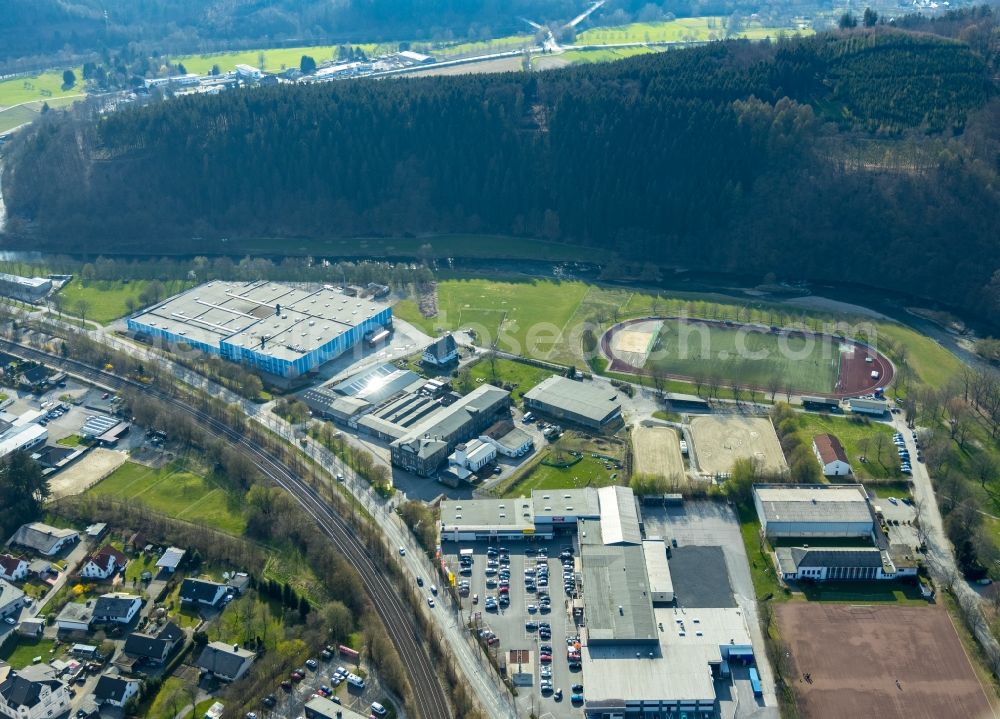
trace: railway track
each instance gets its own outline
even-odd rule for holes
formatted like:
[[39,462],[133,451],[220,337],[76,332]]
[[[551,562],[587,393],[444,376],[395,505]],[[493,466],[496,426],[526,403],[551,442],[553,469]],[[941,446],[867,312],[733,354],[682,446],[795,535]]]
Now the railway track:
[[363,544],[357,538],[346,520],[332,510],[313,488],[281,461],[221,421],[161,391],[73,359],[64,358],[5,340],[0,340],[0,348],[9,353],[46,364],[115,390],[129,388],[153,397],[186,413],[203,425],[253,457],[262,473],[294,497],[303,509],[316,523],[333,544],[357,569],[365,589],[376,611],[386,626],[409,676],[419,714],[424,719],[450,719],[448,701],[432,660],[420,637],[419,629],[409,607],[398,588],[385,577],[381,568]]

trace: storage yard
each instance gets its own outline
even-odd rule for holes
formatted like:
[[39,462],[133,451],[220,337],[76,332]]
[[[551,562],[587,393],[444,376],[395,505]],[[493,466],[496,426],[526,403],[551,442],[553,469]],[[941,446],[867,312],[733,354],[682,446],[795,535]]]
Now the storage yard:
[[703,473],[711,475],[722,475],[730,472],[735,460],[742,458],[759,460],[762,472],[778,474],[788,471],[785,459],[770,419],[732,415],[728,416],[701,416],[691,419],[691,430],[699,467]]
[[911,719],[941,719],[945,717],[982,718],[992,716],[991,708],[947,612],[942,607],[860,606],[795,602],[774,605],[780,632],[790,649],[791,679],[803,719],[839,719],[845,717],[869,717]]

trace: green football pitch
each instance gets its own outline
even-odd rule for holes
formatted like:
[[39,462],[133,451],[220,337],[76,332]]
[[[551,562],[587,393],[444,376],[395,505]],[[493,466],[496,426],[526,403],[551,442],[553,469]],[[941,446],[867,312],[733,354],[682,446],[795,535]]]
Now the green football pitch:
[[829,393],[835,390],[840,367],[840,344],[838,340],[825,336],[791,336],[748,327],[725,327],[706,323],[669,320],[664,322],[645,364],[645,369],[688,378],[718,378],[723,385],[736,381],[740,386],[766,388],[772,386],[806,392]]

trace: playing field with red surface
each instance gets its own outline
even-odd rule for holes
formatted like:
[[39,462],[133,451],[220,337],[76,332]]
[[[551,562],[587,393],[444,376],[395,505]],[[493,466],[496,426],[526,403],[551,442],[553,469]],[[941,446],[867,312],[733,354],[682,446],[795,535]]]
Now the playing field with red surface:
[[789,645],[792,667],[790,679],[796,693],[800,715],[805,719],[859,719],[863,717],[913,719],[983,719],[995,717],[947,612],[939,606],[864,606],[794,602],[774,606],[782,638]]

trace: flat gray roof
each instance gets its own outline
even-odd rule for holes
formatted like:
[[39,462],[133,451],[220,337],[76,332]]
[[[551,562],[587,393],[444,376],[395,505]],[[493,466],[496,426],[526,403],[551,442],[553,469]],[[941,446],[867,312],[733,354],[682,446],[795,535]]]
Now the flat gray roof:
[[737,605],[730,581],[723,548],[719,546],[683,545],[672,550],[669,562],[677,606],[683,607],[726,608],[735,608]]
[[621,404],[615,390],[595,384],[572,380],[562,376],[551,376],[524,394],[524,399],[550,405],[583,417],[598,423],[605,421],[608,417],[621,409]]
[[234,282],[212,281],[172,297],[133,317],[134,322],[217,347],[224,341],[237,347],[244,347],[283,360],[292,361],[326,344],[357,325],[381,312],[385,307],[366,299],[349,297],[330,287],[308,290],[273,282]]
[[770,522],[872,522],[872,517],[863,488],[859,486],[843,485],[778,486],[756,485],[753,490],[763,511],[761,519]]
[[477,413],[492,411],[498,404],[507,400],[510,392],[485,383],[450,405],[441,407],[410,428],[406,435],[397,441],[404,442],[426,436],[430,438],[447,437],[459,431]]
[[598,517],[600,512],[599,508],[598,491],[592,487],[577,489],[534,490],[531,494],[531,499],[536,517],[545,516],[568,516],[593,518]]
[[581,558],[583,573],[583,594],[587,632],[590,642],[642,643],[657,642],[657,632],[642,546],[638,545],[615,546],[584,543],[581,548]]
[[642,544],[647,574],[651,592],[656,593],[674,593],[672,578],[666,553],[666,543],[662,540],[644,540]]
[[441,502],[440,509],[442,533],[454,532],[487,531],[494,529],[505,531],[516,529],[534,530],[534,516],[531,499],[523,498],[507,498],[503,499],[474,499],[447,501]]

